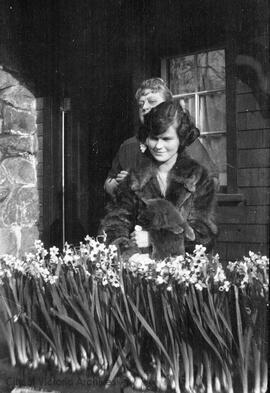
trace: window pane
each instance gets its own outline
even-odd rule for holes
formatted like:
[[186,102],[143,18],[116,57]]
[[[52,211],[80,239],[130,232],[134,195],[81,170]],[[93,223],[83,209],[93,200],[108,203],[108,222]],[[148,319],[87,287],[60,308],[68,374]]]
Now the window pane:
[[226,135],[218,134],[216,135],[207,135],[200,139],[202,143],[208,152],[211,158],[218,168],[220,185],[225,187],[227,184],[227,172],[226,168],[227,164],[226,153]]
[[184,108],[182,109],[188,110],[189,114],[190,114],[193,121],[194,123],[195,121],[195,97],[193,94],[192,96],[176,97],[175,100],[178,100],[181,105]]
[[195,86],[194,63],[194,56],[187,56],[179,58],[180,57],[170,59],[169,64],[169,74],[170,88],[173,94],[179,94],[193,92],[195,91]]
[[225,50],[220,50],[218,51],[213,51],[200,54],[197,57],[198,76],[199,86],[199,91],[209,90],[214,89],[225,88]]
[[214,93],[202,95],[199,98],[199,126],[201,133],[208,132],[218,132],[226,130],[226,112],[225,114],[226,109],[225,94],[220,92],[218,93]]

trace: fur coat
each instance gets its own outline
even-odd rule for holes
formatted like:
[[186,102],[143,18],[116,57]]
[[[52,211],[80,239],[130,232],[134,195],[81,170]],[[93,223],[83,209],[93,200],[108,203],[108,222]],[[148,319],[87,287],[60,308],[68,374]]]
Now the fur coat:
[[[161,193],[157,178],[157,168],[152,159],[146,156],[138,170],[131,172],[118,188],[115,199],[107,205],[107,213],[101,223],[100,229],[107,234],[107,242],[117,244],[120,248],[121,252],[130,255],[136,251],[130,242],[129,238],[136,225],[140,225],[144,229],[149,231],[152,253],[155,258],[162,258],[175,254],[182,254],[186,251],[191,252],[196,244],[203,244],[209,252],[212,249],[217,232],[217,227],[215,223],[215,187],[214,182],[205,168],[184,153],[180,153],[175,164],[168,174],[168,184],[165,198]],[[159,214],[164,217],[155,221],[154,216],[146,226],[145,221],[145,210],[147,202],[164,199],[168,202],[162,207],[160,203]],[[174,241],[185,246],[179,250],[172,250],[172,235]],[[176,216],[179,211],[179,216],[177,222],[172,222]],[[192,230],[192,235],[186,235],[191,231],[186,231],[186,227]],[[177,229],[182,223],[183,230]]]

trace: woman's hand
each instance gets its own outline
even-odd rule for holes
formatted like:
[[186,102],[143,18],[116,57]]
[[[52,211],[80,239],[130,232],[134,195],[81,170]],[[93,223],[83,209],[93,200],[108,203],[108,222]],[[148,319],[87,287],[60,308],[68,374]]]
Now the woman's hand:
[[105,190],[109,195],[114,196],[114,194],[119,184],[125,179],[129,172],[123,170],[117,174],[116,178],[112,178],[108,177],[105,182],[104,187]]
[[131,239],[135,245],[137,245],[138,248],[146,248],[150,246],[149,236],[149,232],[147,231],[142,230],[138,231],[135,230],[132,234],[131,232]]
[[122,171],[118,173],[115,179],[118,184],[122,182],[125,179],[129,172],[124,170],[122,170]]
[[113,178],[107,178],[105,182],[104,187],[105,191],[111,196],[113,197],[116,190],[118,186],[118,182]]

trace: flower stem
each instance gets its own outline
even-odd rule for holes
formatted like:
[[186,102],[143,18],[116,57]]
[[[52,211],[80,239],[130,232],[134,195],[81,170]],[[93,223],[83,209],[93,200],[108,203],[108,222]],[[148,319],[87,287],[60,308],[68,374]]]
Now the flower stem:
[[261,393],[261,389],[260,388],[261,384],[260,377],[260,366],[261,354],[259,348],[259,347],[255,340],[253,340],[253,345],[254,361],[255,365],[254,366],[255,370],[254,381],[254,393]]
[[205,350],[204,352],[204,359],[206,372],[207,388],[207,393],[213,393],[212,384],[212,376],[210,360]]
[[266,360],[263,360],[262,363],[262,376],[261,389],[261,393],[266,393],[268,388],[268,365]]

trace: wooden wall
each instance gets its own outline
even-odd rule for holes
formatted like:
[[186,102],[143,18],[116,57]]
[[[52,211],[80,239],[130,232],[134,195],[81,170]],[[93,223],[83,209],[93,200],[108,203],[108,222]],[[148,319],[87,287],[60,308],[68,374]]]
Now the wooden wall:
[[252,91],[249,87],[238,83],[237,96],[237,140],[238,176],[237,181],[239,193],[243,195],[243,201],[237,204],[225,205],[220,204],[218,211],[218,217],[220,224],[220,233],[218,247],[224,258],[229,259],[243,255],[247,255],[249,250],[262,252],[269,255],[269,231],[270,179],[270,117],[265,117]]
[[[240,36],[236,43],[235,61],[236,67],[236,79],[235,102],[237,147],[236,153],[237,173],[237,191],[244,199],[239,203],[232,203],[225,205],[221,203],[218,210],[218,216],[220,224],[220,234],[217,248],[223,258],[228,260],[248,254],[248,250],[257,251],[269,255],[270,170],[270,84],[269,71],[270,67],[269,60],[269,4],[265,1],[256,0],[252,5],[243,15],[239,15],[238,26],[242,25],[242,29],[246,31],[245,35],[239,31]],[[252,25],[252,35],[248,33]]]

